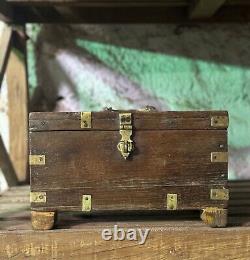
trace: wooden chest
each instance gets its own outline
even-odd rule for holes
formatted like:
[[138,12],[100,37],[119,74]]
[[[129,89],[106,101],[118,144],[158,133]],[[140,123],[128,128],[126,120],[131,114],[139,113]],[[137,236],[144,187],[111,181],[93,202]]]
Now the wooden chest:
[[145,111],[116,111],[110,110],[102,112],[60,113],[31,113],[29,123],[31,194],[32,223],[34,229],[48,229],[53,228],[55,213],[61,211],[78,211],[84,213],[138,211],[160,211],[187,210],[195,209],[202,210],[201,219],[211,226],[221,227],[226,225],[227,217],[227,204],[229,197],[227,186],[228,168],[228,150],[227,139],[228,113],[223,111],[199,112],[158,112],[149,109]]

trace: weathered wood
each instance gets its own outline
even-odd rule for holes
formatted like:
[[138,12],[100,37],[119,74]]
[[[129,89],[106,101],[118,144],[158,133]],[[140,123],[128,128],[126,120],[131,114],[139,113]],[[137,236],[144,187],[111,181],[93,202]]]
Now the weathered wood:
[[[60,259],[106,259],[110,260],[119,258],[126,259],[161,259],[200,259],[201,255],[205,259],[250,259],[250,226],[244,222],[244,227],[235,226],[223,229],[212,229],[205,226],[202,222],[189,217],[188,221],[172,219],[168,220],[163,217],[161,219],[153,217],[149,218],[144,216],[144,220],[131,218],[123,219],[116,218],[111,219],[99,218],[87,219],[83,220],[78,216],[69,216],[59,221],[58,230],[51,231],[35,232],[30,230],[29,217],[29,213],[13,217],[11,221],[5,220],[4,230],[0,231],[0,258],[7,259],[15,258],[20,259],[49,259],[53,258]],[[149,235],[144,245],[138,245],[138,241],[130,241],[126,240],[120,241],[104,241],[101,236],[102,230],[108,228],[113,230],[115,224],[127,230],[133,228],[150,229]],[[70,227],[70,229],[64,229]]]
[[228,219],[227,216],[228,211],[227,209],[223,209],[210,207],[208,208],[203,209],[201,216],[201,218],[205,224],[206,224],[212,227],[226,227]]
[[133,140],[136,147],[128,161],[123,159],[117,146],[121,138],[119,131],[119,112],[97,112],[92,114],[92,127],[85,130],[81,129],[80,113],[31,113],[30,118],[30,155],[43,155],[42,164],[31,164],[31,192],[45,192],[47,200],[42,202],[32,202],[31,206],[33,210],[44,211],[82,211],[82,195],[92,195],[92,212],[113,211],[140,211],[167,210],[167,194],[177,194],[178,198],[177,209],[203,209],[207,207],[227,208],[227,200],[216,200],[210,198],[211,188],[222,189],[227,187],[227,162],[211,162],[211,152],[227,152],[227,133],[226,126],[219,129],[211,127],[211,118],[215,115],[227,116],[227,112],[133,112],[132,122],[134,129]]
[[[236,216],[232,212],[236,206],[229,207],[229,227],[222,229],[212,229],[204,225],[199,219],[199,212],[175,212],[159,214],[121,215],[103,215],[91,217],[82,217],[81,214],[76,215],[66,214],[59,214],[58,229],[51,231],[35,232],[31,230],[30,217],[30,211],[27,211],[29,202],[29,186],[21,186],[12,188],[2,196],[0,196],[0,204],[4,204],[1,200],[7,196],[8,198],[13,196],[13,199],[4,210],[0,210],[0,259],[49,259],[53,258],[62,259],[115,259],[119,258],[140,259],[141,256],[144,259],[181,259],[200,259],[201,255],[205,259],[250,259],[250,212],[246,213],[250,205],[238,203],[245,209],[241,214]],[[150,232],[145,244],[140,246],[137,241],[104,241],[101,237],[101,233],[104,228],[109,228],[113,229],[116,224],[120,227],[129,228],[150,228]],[[240,191],[240,187],[248,187],[248,191],[244,192],[248,196],[250,193],[250,186],[249,182],[234,182],[229,182],[230,193],[235,199]],[[20,202],[19,197],[27,197],[26,202]],[[14,208],[18,206],[14,200],[15,196],[18,203],[19,201],[19,208]],[[237,185],[238,189],[230,190]]]
[[18,182],[11,160],[10,160],[8,152],[7,152],[1,136],[0,134],[0,169],[1,169],[6,180],[9,186],[13,186],[17,185]]
[[0,75],[0,90],[1,88],[2,82],[6,69],[9,57],[11,46],[12,39],[13,33],[12,28],[6,25],[5,25],[1,35],[0,36]]
[[49,230],[53,228],[55,223],[56,213],[54,212],[43,212],[31,211],[31,216],[32,228],[35,230]]
[[194,19],[201,18],[207,18],[213,16],[217,11],[226,1],[227,0],[195,0],[194,2],[194,6],[191,7],[190,14],[190,18]]
[[8,106],[9,126],[9,130],[10,148],[9,153],[19,181],[23,181],[27,180],[28,164],[28,97],[28,85],[27,81],[26,58],[25,39],[21,39],[20,34],[15,34],[19,39],[19,41],[23,41],[23,45],[19,44],[19,49],[13,49],[11,52],[9,62],[7,68],[6,74],[7,78],[8,94]]
[[[211,126],[211,118],[214,116],[224,116],[228,117],[228,113],[224,111],[203,111],[194,113],[192,112],[175,112],[171,111],[167,112],[139,112],[133,111],[133,125],[135,130],[156,130],[185,129],[195,130],[202,129],[225,129],[228,127],[217,127]],[[30,131],[35,131],[76,130],[80,130],[87,131],[82,129],[80,122],[81,117],[80,113],[70,113],[66,112],[52,113],[54,112],[42,113],[37,112],[35,113],[30,113],[29,122]],[[119,130],[119,112],[92,112],[92,126],[91,130]]]

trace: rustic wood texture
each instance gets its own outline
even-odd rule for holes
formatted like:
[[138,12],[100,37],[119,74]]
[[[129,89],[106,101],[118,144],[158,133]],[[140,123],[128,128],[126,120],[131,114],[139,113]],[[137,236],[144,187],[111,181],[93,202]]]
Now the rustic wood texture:
[[31,221],[33,230],[49,230],[53,228],[54,226],[55,219],[56,217],[56,213],[54,212],[41,212],[31,211]]
[[227,226],[228,216],[228,210],[226,209],[222,209],[210,207],[211,208],[207,208],[203,209],[201,216],[201,218],[205,224],[206,224],[212,227],[225,227]]
[[[221,229],[209,228],[199,220],[199,212],[192,212],[184,214],[178,212],[161,215],[123,215],[84,217],[80,215],[59,214],[59,218],[56,230],[51,231],[35,232],[31,230],[30,212],[25,210],[29,205],[29,186],[24,186],[13,188],[0,197],[0,259],[53,259],[105,259],[110,260],[119,258],[138,259],[185,259],[189,260],[200,259],[233,259],[248,260],[250,256],[250,207],[249,203],[250,193],[250,181],[229,182],[231,198],[229,202],[229,219],[229,227]],[[102,228],[113,228],[115,224],[125,228],[152,228],[144,245],[138,245],[136,241],[104,241],[101,237]],[[237,211],[242,207],[244,211]]]
[[11,48],[12,39],[13,33],[12,28],[6,25],[3,30],[2,34],[0,36],[0,75],[0,90],[1,88],[2,82],[6,69],[8,62],[10,52]]
[[[16,23],[22,23],[31,22],[46,23],[50,22],[57,23],[81,23],[85,22],[92,23],[136,23],[140,22],[144,23],[161,22],[184,22],[182,23],[190,22],[189,14],[188,10],[192,7],[194,1],[184,0],[160,0],[156,1],[140,0],[135,1],[129,0],[124,1],[106,0],[85,1],[77,0],[69,0],[65,1],[61,0],[11,0],[6,1],[13,10],[13,21]],[[214,10],[215,15],[209,18],[202,18],[198,21],[209,22],[246,22],[250,20],[249,9],[249,2],[246,0],[227,0],[224,4],[217,12],[215,12],[216,8],[212,8],[210,3],[211,1],[206,1],[208,10],[210,10],[210,15]],[[222,2],[220,1],[212,1],[215,2]]]
[[[211,118],[214,116],[228,116],[227,111],[206,111],[194,112],[190,111],[184,112],[176,112],[172,111],[164,112],[142,112],[132,111],[133,115],[133,126],[135,130],[160,130],[183,129],[203,130],[206,129],[225,129],[228,127],[215,127],[211,126]],[[82,129],[80,124],[81,116],[79,112],[39,112],[31,113],[30,112],[29,121],[30,132],[40,131],[73,130],[80,130],[87,131]],[[119,130],[119,112],[111,112],[105,111],[103,112],[92,112],[92,128],[89,130]]]
[[[223,129],[208,130],[211,126],[211,115],[227,115],[227,112],[179,112],[145,113],[133,112],[133,119],[134,131],[133,140],[136,148],[128,160],[124,160],[118,150],[117,145],[121,138],[118,128],[119,127],[118,112],[93,113],[92,129],[78,131],[80,123],[79,113],[33,113],[30,117],[30,155],[45,155],[45,165],[31,165],[31,191],[36,192],[46,192],[48,201],[41,203],[32,203],[32,208],[41,211],[82,211],[82,195],[92,195],[92,212],[105,211],[146,210],[167,210],[166,198],[168,193],[178,194],[178,209],[202,209],[208,207],[227,208],[227,200],[210,200],[210,188],[226,188],[227,182],[227,162],[211,162],[211,152],[217,151],[222,152],[227,152],[227,130]],[[65,128],[74,130],[66,132]],[[55,129],[62,129],[65,131],[55,131]],[[195,128],[200,130],[186,130]]]
[[[10,147],[9,151],[11,159],[13,163],[14,168],[19,181],[27,181],[28,163],[28,85],[27,81],[26,60],[26,51],[25,47],[22,49],[15,49],[11,51],[10,57],[6,72],[8,89],[8,105],[9,127],[9,131]],[[25,39],[22,40],[25,42]]]

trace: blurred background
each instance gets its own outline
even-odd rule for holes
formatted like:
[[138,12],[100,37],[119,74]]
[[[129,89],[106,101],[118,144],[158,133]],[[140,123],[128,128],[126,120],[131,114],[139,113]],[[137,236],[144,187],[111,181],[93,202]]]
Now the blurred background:
[[[208,24],[196,23],[198,24],[151,24],[103,25],[99,24],[91,25],[50,25],[30,24],[26,25],[28,39],[28,61],[30,105],[30,111],[98,111],[106,107],[112,107],[116,109],[134,109],[149,105],[154,106],[160,110],[228,110],[230,115],[229,142],[230,151],[229,172],[230,179],[250,179],[250,24],[218,24],[214,23]],[[8,115],[7,84],[5,80],[1,92],[0,113],[1,133],[5,143],[8,148]]]

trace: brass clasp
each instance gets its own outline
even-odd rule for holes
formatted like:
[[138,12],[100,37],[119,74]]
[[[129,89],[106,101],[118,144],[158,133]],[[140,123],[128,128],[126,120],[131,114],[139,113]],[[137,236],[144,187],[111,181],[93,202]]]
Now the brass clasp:
[[120,133],[122,137],[120,141],[117,146],[118,149],[121,153],[125,160],[126,160],[134,148],[133,141],[131,140],[132,132],[132,117],[131,113],[121,113],[119,114],[120,126]]

